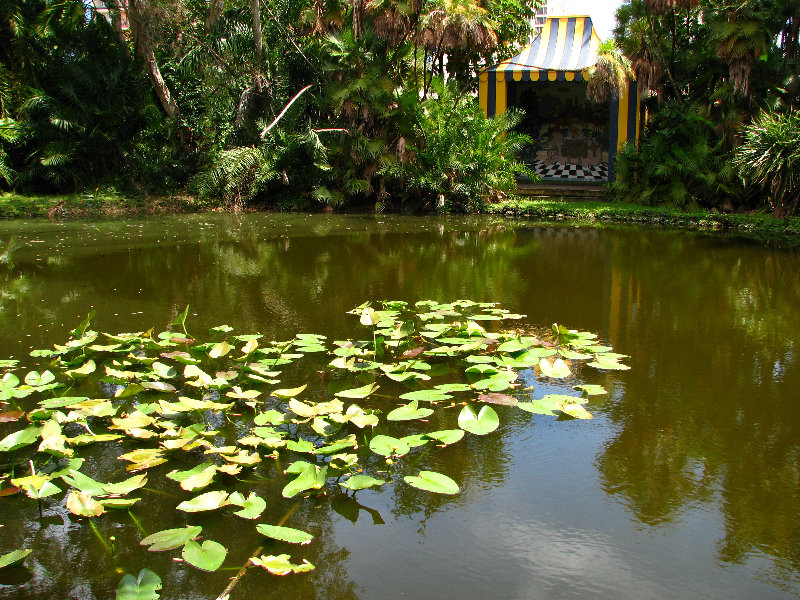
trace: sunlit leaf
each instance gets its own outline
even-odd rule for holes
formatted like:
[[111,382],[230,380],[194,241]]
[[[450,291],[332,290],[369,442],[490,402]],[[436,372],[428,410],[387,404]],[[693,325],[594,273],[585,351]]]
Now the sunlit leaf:
[[405,476],[404,481],[414,487],[423,490],[442,494],[453,495],[459,493],[460,490],[458,484],[449,477],[440,473],[432,471],[421,471],[417,476]]
[[314,565],[305,560],[300,564],[292,564],[290,561],[291,556],[285,553],[280,555],[263,555],[259,557],[251,557],[250,562],[255,565],[263,568],[273,575],[284,576],[293,573],[300,573],[314,570]]
[[575,389],[584,391],[587,395],[600,395],[608,393],[606,389],[602,386],[593,384],[583,384],[574,386],[574,390]]
[[458,424],[461,429],[476,435],[485,435],[496,430],[499,425],[499,419],[495,410],[489,406],[483,406],[477,415],[471,406],[465,405],[459,415],[458,420]]
[[382,485],[387,482],[385,480],[374,478],[370,476],[361,474],[357,474],[350,477],[343,482],[338,483],[342,487],[354,491],[365,489]]
[[13,433],[0,440],[0,451],[5,452],[10,452],[31,444],[39,439],[42,428],[34,425],[30,425],[24,429]]
[[370,440],[369,447],[375,453],[385,457],[396,456],[401,456],[407,454],[410,450],[410,446],[405,442],[400,439],[394,437],[383,435],[376,435]]
[[439,442],[444,445],[449,445],[457,442],[461,440],[465,434],[464,429],[452,429],[450,430],[443,430],[426,433],[426,436]]
[[183,546],[187,542],[199,536],[203,528],[200,526],[188,526],[186,527],[164,530],[151,534],[140,541],[140,545],[149,546],[148,551],[155,552],[168,550]]
[[386,418],[390,421],[400,421],[421,419],[433,414],[434,410],[429,408],[419,408],[419,400],[414,400],[408,404],[399,407],[389,412]]
[[98,516],[106,511],[104,507],[88,493],[74,490],[71,490],[67,498],[66,505],[70,512],[76,515],[88,517]]
[[421,390],[405,393],[400,396],[401,399],[414,401],[415,400],[421,401],[436,402],[447,400],[452,398],[452,395],[437,389],[431,389],[429,390]]
[[248,496],[246,499],[236,491],[228,499],[229,504],[242,507],[242,510],[236,511],[233,514],[245,519],[255,519],[265,510],[266,506],[264,499],[252,492]]
[[335,396],[351,399],[363,399],[376,391],[380,387],[376,384],[372,383],[361,387],[349,389],[335,393]]
[[273,390],[270,395],[279,398],[285,399],[294,398],[304,391],[308,385],[306,384],[295,388],[287,389],[283,389]]
[[218,468],[212,463],[203,463],[187,471],[172,471],[166,475],[166,477],[178,482],[183,490],[192,491],[204,488],[212,482]]
[[184,546],[182,552],[182,556],[185,561],[190,564],[201,570],[210,572],[218,570],[224,562],[227,554],[227,549],[221,544],[212,540],[207,540],[203,541],[202,545],[193,540],[188,540]]
[[0,569],[4,569],[8,567],[14,566],[20,563],[29,555],[34,551],[30,549],[22,549],[20,550],[16,550],[0,556]]
[[258,524],[256,527],[257,531],[266,537],[285,542],[304,545],[310,543],[314,536],[306,532],[293,528],[264,524]]
[[553,378],[565,378],[570,376],[571,372],[569,366],[561,359],[556,359],[552,362],[546,358],[542,358],[539,362],[539,366],[541,373],[545,376]]

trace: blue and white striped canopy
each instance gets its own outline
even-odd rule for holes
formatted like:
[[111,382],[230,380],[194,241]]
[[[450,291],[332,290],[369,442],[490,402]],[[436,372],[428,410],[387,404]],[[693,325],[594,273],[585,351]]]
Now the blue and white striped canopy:
[[566,16],[564,17],[548,17],[540,33],[535,40],[517,55],[488,69],[490,79],[514,81],[583,81],[583,70],[594,65],[597,60],[597,50],[600,44],[600,39],[593,27],[591,18],[587,16]]

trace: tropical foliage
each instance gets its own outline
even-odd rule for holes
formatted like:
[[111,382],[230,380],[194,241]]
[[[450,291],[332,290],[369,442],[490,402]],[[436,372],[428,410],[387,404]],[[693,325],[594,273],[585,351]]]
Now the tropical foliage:
[[[413,197],[412,188],[387,173],[396,163],[411,164],[419,160],[408,148],[422,148],[419,100],[435,97],[438,79],[456,80],[465,92],[474,91],[476,71],[494,60],[496,49],[523,41],[534,6],[518,0],[333,1],[201,2],[194,0],[131,0],[123,11],[119,2],[108,1],[109,18],[90,12],[77,0],[21,0],[3,4],[0,22],[0,185],[20,190],[67,191],[108,184],[162,191],[188,185],[200,194],[236,206],[254,202],[285,206],[311,201],[334,205],[349,203],[421,206],[429,199]],[[514,157],[498,153],[493,161],[509,171]],[[294,95],[308,87],[304,97],[284,113]],[[501,187],[472,200],[479,202],[506,190]],[[497,151],[489,144],[477,151],[490,154]],[[465,187],[479,187],[478,182],[462,181]],[[460,177],[475,177],[462,168]]]
[[[617,170],[620,179],[614,186],[615,192],[630,200],[640,198],[647,203],[659,202],[659,198],[670,204],[752,208],[755,192],[763,190],[761,206],[776,210],[791,210],[782,199],[773,196],[782,190],[765,188],[745,189],[730,173],[734,151],[741,144],[746,128],[762,110],[794,110],[800,103],[800,47],[798,40],[800,9],[797,2],[779,0],[775,2],[715,0],[630,0],[617,11],[616,43],[631,62],[650,120],[639,151],[630,147],[624,152]],[[746,182],[757,182],[741,160],[735,163]],[[673,189],[667,193],[641,193],[660,188],[674,180]],[[676,128],[676,111],[687,114],[684,125]],[[770,159],[763,154],[758,160],[763,163]],[[689,173],[693,169],[699,169],[696,176]],[[751,151],[747,160],[756,160]]]

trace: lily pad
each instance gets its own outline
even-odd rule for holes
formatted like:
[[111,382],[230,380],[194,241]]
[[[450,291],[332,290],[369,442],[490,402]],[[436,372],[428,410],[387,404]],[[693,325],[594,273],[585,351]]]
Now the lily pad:
[[386,418],[390,421],[401,421],[421,419],[433,414],[434,410],[429,408],[419,408],[419,400],[414,400],[408,404],[399,407],[389,412]]
[[137,578],[130,574],[125,575],[120,582],[116,591],[116,600],[156,600],[161,597],[157,592],[162,589],[162,583],[160,577],[150,569],[142,568]]
[[382,485],[387,482],[382,479],[378,479],[367,475],[359,474],[352,476],[343,482],[338,483],[342,487],[354,491],[361,490]]
[[471,406],[465,405],[459,415],[458,420],[458,424],[461,429],[476,435],[485,435],[494,431],[499,427],[499,419],[495,410],[489,406],[483,406],[477,415]]
[[256,526],[257,531],[266,537],[289,543],[304,545],[310,543],[314,536],[304,531],[292,528],[265,524],[260,524]]
[[155,552],[164,551],[180,547],[189,541],[199,536],[202,531],[202,526],[188,526],[186,527],[163,530],[152,534],[146,537],[140,541],[140,545],[149,546],[148,551]]
[[407,454],[410,450],[410,446],[402,440],[394,437],[383,435],[377,435],[372,438],[369,444],[370,449],[375,453],[385,457],[396,456],[401,456]]
[[3,569],[14,566],[20,563],[29,555],[33,552],[31,549],[22,549],[13,551],[4,555],[0,556],[0,569]]
[[280,576],[284,576],[293,573],[300,573],[314,570],[314,565],[305,560],[300,564],[292,564],[290,561],[291,556],[285,553],[280,555],[263,555],[259,557],[251,557],[250,562],[255,565],[266,569],[269,573]]
[[414,487],[423,490],[437,493],[451,495],[458,494],[460,490],[458,484],[449,477],[443,474],[432,471],[422,471],[416,476],[407,476],[403,478],[405,482]]
[[215,571],[223,564],[227,554],[227,549],[221,544],[212,540],[206,540],[201,544],[193,540],[188,540],[184,546],[182,552],[183,559],[188,563],[201,570],[210,572]]

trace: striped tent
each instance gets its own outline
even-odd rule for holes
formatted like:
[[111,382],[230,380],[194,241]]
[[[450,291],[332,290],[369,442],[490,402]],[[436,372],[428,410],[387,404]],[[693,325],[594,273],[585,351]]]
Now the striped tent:
[[[561,17],[548,17],[539,35],[518,54],[480,73],[479,80],[479,103],[488,117],[504,112],[508,106],[508,88],[515,82],[529,82],[543,84],[558,82],[585,82],[585,70],[596,64],[600,39],[589,16],[565,16]],[[630,81],[628,88],[617,98],[611,100],[610,113],[610,138],[609,151],[613,155],[628,141],[638,139],[639,112],[640,108],[635,81]]]

